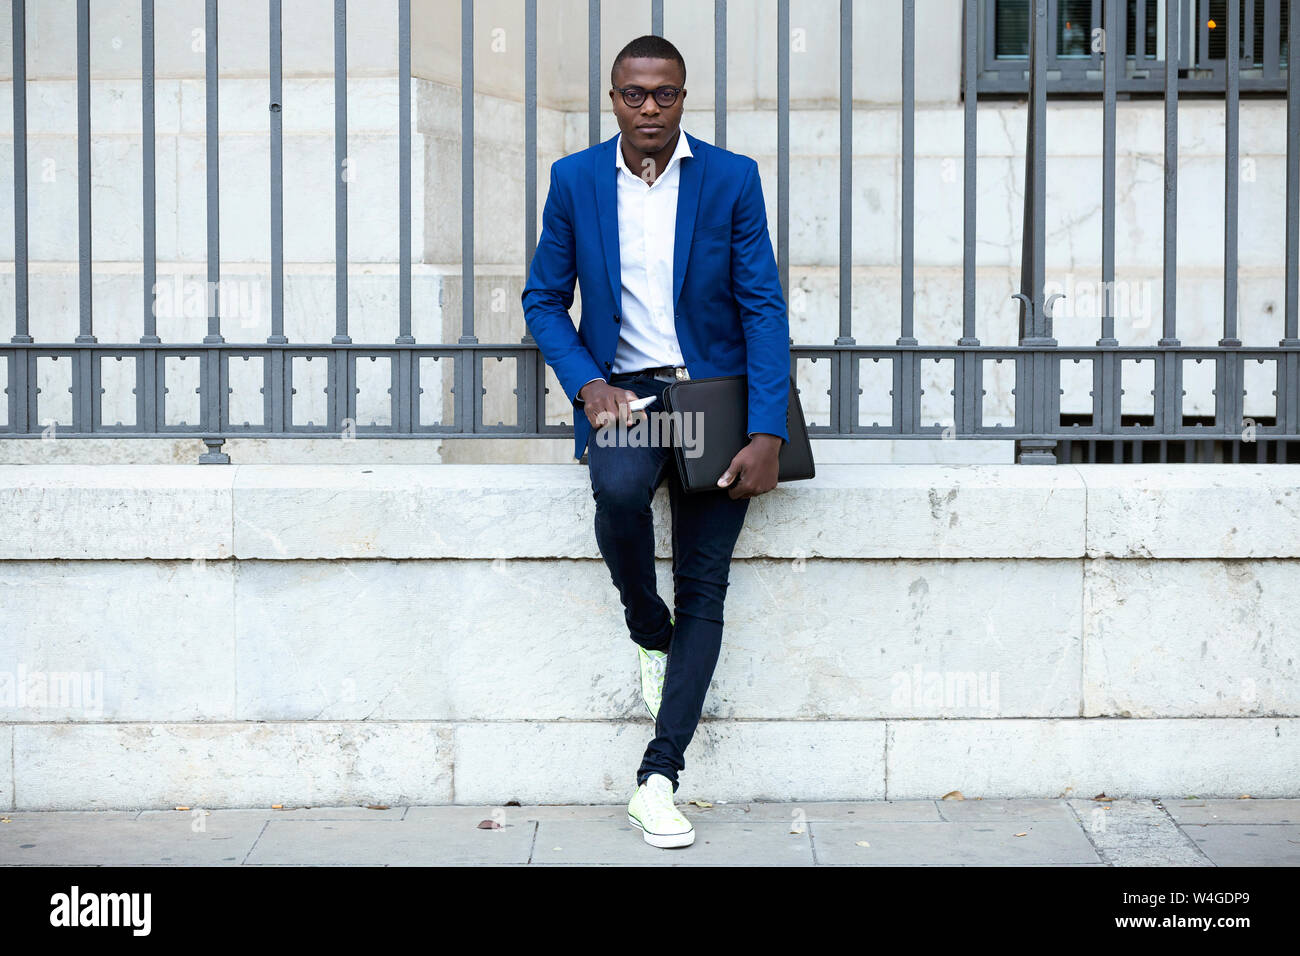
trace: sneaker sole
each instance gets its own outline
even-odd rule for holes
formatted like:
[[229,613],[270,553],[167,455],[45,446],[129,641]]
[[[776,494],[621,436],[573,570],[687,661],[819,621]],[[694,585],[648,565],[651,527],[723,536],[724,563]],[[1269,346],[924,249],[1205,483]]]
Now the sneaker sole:
[[678,848],[692,845],[695,838],[694,828],[684,833],[678,834],[655,834],[645,829],[643,825],[632,815],[628,813],[627,818],[629,823],[642,831],[645,842],[658,848]]

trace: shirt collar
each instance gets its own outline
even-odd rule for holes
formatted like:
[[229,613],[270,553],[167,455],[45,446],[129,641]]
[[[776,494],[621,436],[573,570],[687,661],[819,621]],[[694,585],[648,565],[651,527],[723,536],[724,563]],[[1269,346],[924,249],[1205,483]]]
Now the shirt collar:
[[[674,163],[679,161],[685,157],[693,156],[684,127],[679,125],[679,135],[675,149],[662,175],[672,169]],[[615,161],[616,169],[626,169],[630,174],[641,178],[638,174],[629,169],[624,159],[621,148],[622,132],[620,131],[615,142]]]

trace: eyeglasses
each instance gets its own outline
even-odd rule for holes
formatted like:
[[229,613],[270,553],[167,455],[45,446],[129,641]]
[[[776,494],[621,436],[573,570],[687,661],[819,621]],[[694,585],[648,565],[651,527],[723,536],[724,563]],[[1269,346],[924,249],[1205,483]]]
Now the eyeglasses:
[[[669,86],[658,87],[653,92],[655,101],[661,108],[668,108],[674,104],[678,96],[685,89]],[[633,108],[641,106],[645,99],[647,91],[639,87],[628,87],[624,88],[613,88],[620,93],[626,105]]]

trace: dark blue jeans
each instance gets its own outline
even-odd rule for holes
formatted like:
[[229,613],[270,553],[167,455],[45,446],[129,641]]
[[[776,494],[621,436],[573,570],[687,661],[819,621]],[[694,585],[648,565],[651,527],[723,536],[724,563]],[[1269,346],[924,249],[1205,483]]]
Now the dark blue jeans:
[[[598,545],[621,599],[631,639],[644,648],[668,652],[663,697],[653,736],[636,775],[638,785],[653,773],[663,774],[678,788],[678,774],[685,766],[684,753],[696,730],[720,651],[730,562],[751,499],[732,499],[725,489],[689,494],[682,490],[671,448],[662,445],[641,447],[613,444],[601,447],[594,429],[588,445],[588,466],[596,507],[595,530]],[[675,606],[672,615],[657,593],[651,501],[663,480],[669,480]],[[609,383],[643,396],[661,396],[646,412],[663,412],[662,393],[669,383],[647,375],[621,373],[610,376]],[[606,426],[613,435],[617,426]]]

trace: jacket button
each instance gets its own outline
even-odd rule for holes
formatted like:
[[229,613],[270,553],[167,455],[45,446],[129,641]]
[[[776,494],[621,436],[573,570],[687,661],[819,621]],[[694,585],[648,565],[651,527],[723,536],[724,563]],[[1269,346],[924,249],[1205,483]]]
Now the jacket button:
[[620,315],[616,313],[616,314],[613,315],[613,318],[616,323],[620,323],[621,321]]

